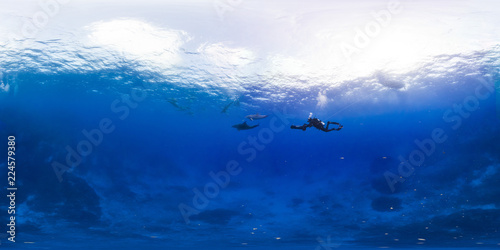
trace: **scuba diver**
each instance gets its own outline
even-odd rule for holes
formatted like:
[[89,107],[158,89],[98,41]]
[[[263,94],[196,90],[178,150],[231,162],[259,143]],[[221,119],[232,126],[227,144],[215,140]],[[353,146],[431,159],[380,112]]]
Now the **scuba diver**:
[[[328,121],[325,129],[324,125],[326,124],[317,118],[311,118],[312,114],[311,112],[310,115],[308,119],[308,124],[305,124],[301,126],[291,125],[291,129],[301,129],[304,131],[309,127],[314,127],[325,132],[329,132],[335,130],[337,131],[343,128],[344,127],[340,124],[336,122],[332,122]],[[333,128],[329,129],[329,125],[332,124],[338,125],[338,128]]]

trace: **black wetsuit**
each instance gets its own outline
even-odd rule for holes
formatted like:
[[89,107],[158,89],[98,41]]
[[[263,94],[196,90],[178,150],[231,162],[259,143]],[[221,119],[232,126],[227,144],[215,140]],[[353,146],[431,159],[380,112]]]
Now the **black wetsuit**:
[[[337,131],[341,129],[343,126],[336,122],[332,122],[328,121],[327,124],[326,128],[324,127],[324,123],[317,118],[309,118],[308,120],[308,124],[305,124],[301,126],[291,125],[291,129],[301,129],[304,131],[309,127],[314,127],[325,132],[329,132],[335,130]],[[337,128],[333,128],[329,129],[329,125],[331,124],[335,124],[340,126]]]

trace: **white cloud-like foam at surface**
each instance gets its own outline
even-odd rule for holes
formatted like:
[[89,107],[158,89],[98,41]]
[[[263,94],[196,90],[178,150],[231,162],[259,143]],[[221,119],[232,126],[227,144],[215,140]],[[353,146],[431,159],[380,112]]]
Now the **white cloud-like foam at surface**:
[[[149,70],[166,75],[188,75],[194,79],[188,86],[195,82],[207,87],[234,89],[244,86],[264,85],[288,89],[305,89],[319,86],[325,89],[346,86],[348,81],[365,77],[372,77],[380,71],[398,76],[413,72],[424,66],[432,69],[431,73],[438,77],[457,68],[455,61],[440,59],[441,55],[452,55],[456,58],[466,58],[471,54],[498,49],[499,33],[493,32],[500,20],[494,9],[500,4],[481,0],[472,4],[467,1],[456,1],[452,4],[444,3],[400,1],[401,11],[392,15],[389,24],[381,26],[380,32],[347,60],[341,49],[342,44],[355,45],[354,40],[359,30],[364,31],[367,25],[376,21],[373,13],[387,11],[389,1],[351,2],[326,2],[322,1],[298,2],[272,1],[242,2],[226,13],[222,22],[211,4],[201,1],[174,1],[164,2],[148,0],[140,3],[133,1],[108,1],[104,7],[95,1],[74,0],[61,7],[59,11],[48,23],[31,43],[21,43],[14,47],[0,47],[0,51],[35,49],[47,54],[52,62],[61,64],[63,68],[97,70],[123,62]],[[22,27],[23,22],[31,20],[33,14],[42,10],[35,1],[20,1],[29,4],[30,8],[9,7],[17,10],[0,12],[9,24],[0,24],[0,33],[17,32],[11,27]],[[409,77],[398,91],[405,91],[418,83]],[[41,71],[48,71],[44,65],[35,65]],[[80,9],[94,10],[90,12],[77,11]],[[23,18],[13,18],[18,14]],[[21,61],[15,58],[10,61]]]
[[94,23],[88,26],[90,42],[98,46],[107,47],[123,54],[133,60],[135,59],[146,60],[160,65],[169,66],[178,64],[182,61],[179,52],[181,46],[190,39],[186,31],[174,30],[157,27],[142,21],[122,19],[105,22]]
[[235,48],[229,47],[221,43],[217,43],[213,44],[204,44],[199,47],[198,52],[202,53],[208,60],[212,62],[215,66],[227,68],[228,67],[242,67],[247,65],[255,60],[255,56],[253,52],[247,49],[243,48]]

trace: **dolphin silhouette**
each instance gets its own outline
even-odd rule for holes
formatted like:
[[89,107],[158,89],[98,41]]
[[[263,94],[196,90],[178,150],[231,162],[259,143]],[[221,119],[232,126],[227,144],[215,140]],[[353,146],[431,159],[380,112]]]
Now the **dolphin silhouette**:
[[234,102],[235,101],[231,101],[230,103],[225,106],[221,112],[222,113],[226,113],[229,108]]
[[238,98],[233,100],[225,106],[221,112],[222,113],[226,113],[230,106],[234,104],[234,106],[239,106],[240,104],[240,102]]
[[242,122],[244,123],[233,125],[232,127],[237,129],[238,131],[243,130],[247,130],[252,129],[260,125],[249,126],[246,122]]
[[261,115],[257,113],[258,114],[248,115],[244,117],[253,121],[254,120],[262,119],[268,117],[268,115]]

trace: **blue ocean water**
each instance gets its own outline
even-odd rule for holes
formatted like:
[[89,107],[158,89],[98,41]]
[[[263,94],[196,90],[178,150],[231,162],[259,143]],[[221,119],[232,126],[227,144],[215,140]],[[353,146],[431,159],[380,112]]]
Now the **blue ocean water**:
[[[494,45],[424,56],[408,67],[405,60],[368,67],[365,61],[373,64],[369,47],[344,68],[326,66],[332,48],[320,43],[325,33],[340,34],[339,29],[323,30],[331,13],[345,13],[336,9],[294,15],[277,12],[259,12],[242,2],[226,14],[227,21],[207,17],[205,12],[180,4],[176,8],[201,18],[188,21],[165,10],[175,17],[145,21],[134,15],[127,20],[116,5],[94,10],[95,20],[89,23],[67,17],[79,12],[61,4],[48,25],[34,38],[18,38],[0,44],[0,153],[7,157],[9,136],[15,136],[15,186],[8,182],[8,161],[1,160],[0,247],[30,249],[367,249],[379,248],[412,249],[498,248],[500,244],[500,157],[499,46]],[[307,122],[308,116],[343,124],[343,129],[326,133],[311,127],[303,131],[289,128]],[[315,36],[300,36],[315,29],[314,22],[321,23],[318,43]],[[141,6],[129,13],[155,13],[154,9]],[[256,128],[238,131],[233,126],[244,122]],[[111,9],[121,13],[107,19],[99,15]],[[394,17],[393,26],[412,18],[411,12],[403,18]],[[240,14],[249,20],[261,20],[252,26],[235,17]],[[254,114],[268,115],[264,119],[251,120],[244,117]],[[15,233],[10,226],[12,205],[15,211]],[[272,25],[282,22],[292,25],[290,29],[279,29]],[[78,23],[76,30],[65,27],[65,21]],[[10,197],[12,185],[16,187],[14,205]],[[257,33],[268,27],[274,36]],[[358,13],[370,13],[372,5]],[[433,50],[430,42],[423,51]],[[293,55],[311,64],[300,63]]]
[[[208,97],[204,92],[195,89],[175,92],[170,89],[176,83],[147,83],[149,79],[130,69],[87,74],[56,74],[31,71],[4,73],[4,81],[17,90],[4,93],[2,97],[2,134],[16,136],[17,211],[16,244],[2,238],[2,246],[33,248],[93,248],[118,247],[124,249],[148,248],[189,249],[195,248],[220,249],[246,248],[253,249],[315,249],[374,247],[477,247],[498,245],[499,200],[498,185],[498,120],[493,91],[495,79],[481,76],[473,77],[454,75],[457,85],[438,84],[427,91],[443,98],[421,96],[411,101],[400,100],[399,105],[378,104],[358,102],[343,108],[319,108],[308,103],[291,103],[267,101],[251,101],[253,89],[235,99],[225,96]],[[311,110],[317,118],[339,122],[345,128],[327,133],[311,128],[305,131],[289,129],[291,124],[304,124],[309,114]],[[246,122],[260,125],[254,129],[238,131],[230,126],[243,122],[245,114],[268,114],[267,118]],[[2,216],[2,223],[7,224],[7,216]],[[61,168],[53,162],[60,163],[69,169]],[[126,88],[120,84],[130,80]],[[6,171],[2,171],[2,179],[6,179]],[[482,100],[475,96],[480,92]]]

